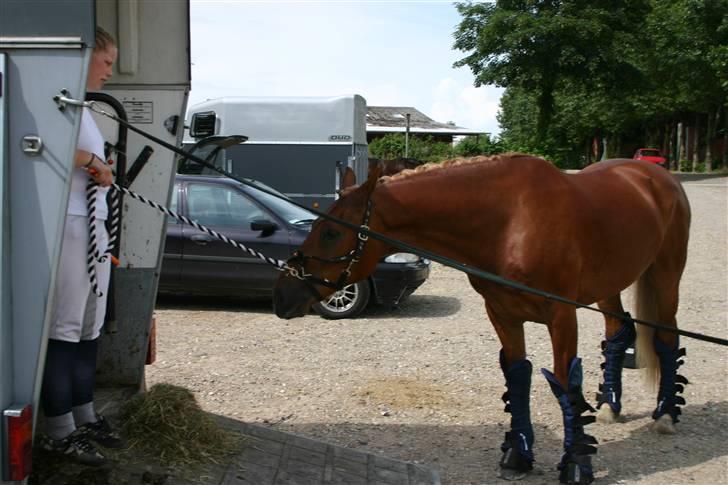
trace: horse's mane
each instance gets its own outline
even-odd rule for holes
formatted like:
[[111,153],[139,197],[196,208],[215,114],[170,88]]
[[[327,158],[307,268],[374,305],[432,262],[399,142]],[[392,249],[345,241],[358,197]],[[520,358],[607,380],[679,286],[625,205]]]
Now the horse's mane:
[[391,182],[409,178],[424,173],[436,171],[446,170],[452,167],[467,165],[499,162],[506,158],[532,157],[532,155],[514,152],[510,152],[489,156],[461,157],[447,160],[440,162],[430,162],[416,167],[412,169],[406,169],[396,174],[388,176],[384,176],[379,179],[379,183],[384,184]]

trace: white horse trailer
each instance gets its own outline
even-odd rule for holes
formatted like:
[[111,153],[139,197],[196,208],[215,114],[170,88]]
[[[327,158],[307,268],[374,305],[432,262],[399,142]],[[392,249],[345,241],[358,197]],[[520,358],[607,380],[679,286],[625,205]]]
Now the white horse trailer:
[[[325,209],[334,201],[340,188],[341,177],[346,167],[351,167],[359,180],[366,180],[368,168],[366,132],[366,100],[360,95],[330,97],[226,97],[209,100],[191,107],[188,113],[190,125],[189,135],[196,141],[212,136],[245,135],[247,139],[246,143],[230,146],[221,151],[215,161],[216,165],[240,177],[256,179],[311,207]],[[180,170],[187,173],[206,172],[193,163],[185,163]]]
[[[189,8],[187,0],[170,0],[162,2],[78,0],[71,2],[50,2],[46,0],[0,0],[0,255],[0,407],[2,411],[0,449],[0,482],[24,482],[30,472],[31,441],[35,427],[53,295],[72,172],[72,163],[80,121],[80,104],[86,97],[86,79],[94,41],[95,25],[101,26],[118,40],[119,57],[114,74],[103,93],[111,96],[103,107],[120,117],[125,112],[131,124],[171,144],[180,145],[190,81],[189,42]],[[165,232],[165,217],[133,200],[124,199],[119,265],[114,271],[113,316],[102,334],[98,381],[102,384],[138,388],[142,382]],[[153,146],[154,153],[130,188],[162,203],[169,202],[176,157],[172,152]],[[128,155],[130,163],[149,142],[130,132],[124,149],[110,155],[116,160]],[[118,123],[96,116],[107,141],[117,141]]]

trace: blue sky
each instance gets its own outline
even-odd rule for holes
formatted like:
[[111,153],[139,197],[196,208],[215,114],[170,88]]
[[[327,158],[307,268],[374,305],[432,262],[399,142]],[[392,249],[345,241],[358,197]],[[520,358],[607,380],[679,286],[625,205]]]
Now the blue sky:
[[460,17],[451,1],[213,1],[191,0],[192,85],[190,105],[212,98],[224,96],[327,96],[360,93],[371,106],[413,106],[439,122],[454,121],[457,125],[498,134],[499,128],[495,118],[502,89],[491,87],[474,88],[472,75],[467,68],[452,69],[452,63],[463,57],[464,53],[452,50],[453,34]]

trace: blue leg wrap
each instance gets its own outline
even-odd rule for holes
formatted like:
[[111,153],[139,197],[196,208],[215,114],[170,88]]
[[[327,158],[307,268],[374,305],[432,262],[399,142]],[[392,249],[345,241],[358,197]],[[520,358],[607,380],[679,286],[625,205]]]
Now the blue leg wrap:
[[634,343],[636,336],[635,325],[628,312],[626,315],[626,320],[622,327],[612,338],[602,341],[602,353],[605,357],[605,361],[601,366],[603,370],[603,384],[599,385],[599,392],[596,396],[597,402],[597,408],[600,408],[605,403],[609,405],[614,413],[619,414],[621,410],[622,379],[622,372],[625,354],[626,349]]
[[596,453],[596,439],[584,433],[583,427],[595,421],[595,416],[580,416],[585,411],[596,411],[584,399],[581,388],[582,380],[582,374],[581,359],[574,357],[571,362],[568,375],[568,389],[564,389],[553,373],[545,369],[542,371],[559,403],[563,413],[564,433],[564,452],[558,468],[561,472],[559,477],[561,483],[574,484],[589,484],[594,480],[591,462],[591,455]]
[[675,394],[683,392],[685,384],[688,384],[688,380],[683,376],[677,374],[677,369],[685,362],[679,358],[686,354],[685,348],[679,349],[679,341],[677,341],[674,348],[670,348],[655,337],[654,342],[654,347],[659,359],[661,375],[657,400],[658,404],[652,415],[653,419],[657,419],[666,413],[671,416],[673,423],[679,422],[678,417],[681,413],[679,405],[685,405],[685,399]]
[[503,352],[501,349],[500,358],[500,364],[506,380],[507,391],[503,394],[502,399],[506,404],[504,411],[511,414],[511,430],[505,434],[505,439],[501,447],[503,454],[500,464],[501,467],[525,472],[531,470],[534,459],[533,451],[534,435],[530,417],[530,408],[529,404],[532,368],[531,362],[525,359],[514,362],[507,370]]

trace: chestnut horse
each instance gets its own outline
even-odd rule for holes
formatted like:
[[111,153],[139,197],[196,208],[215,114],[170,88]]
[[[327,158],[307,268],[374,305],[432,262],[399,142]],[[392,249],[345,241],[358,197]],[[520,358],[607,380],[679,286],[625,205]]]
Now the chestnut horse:
[[[611,160],[597,163],[575,174],[565,174],[543,159],[519,153],[430,164],[380,179],[381,170],[373,170],[365,184],[345,190],[328,214],[414,246],[514,281],[585,304],[595,304],[612,315],[606,317],[606,339],[602,344],[605,361],[598,403],[600,421],[613,422],[621,410],[621,378],[625,349],[636,340],[635,323],[622,307],[620,292],[636,281],[636,317],[676,328],[679,283],[686,261],[690,219],[690,206],[680,183],[664,168],[635,160]],[[532,469],[534,441],[529,406],[532,367],[525,354],[524,321],[546,323],[551,337],[554,371],[542,370],[562,410],[564,426],[563,456],[559,465],[561,483],[590,483],[593,479],[591,459],[597,441],[582,428],[596,418],[581,413],[595,410],[583,399],[581,359],[577,355],[577,308],[469,276],[470,284],[485,299],[485,310],[501,342],[500,362],[506,381],[506,412],[511,413],[511,427],[502,445],[501,470],[506,479],[521,476]],[[379,259],[399,249],[325,219],[319,219],[273,290],[276,315],[285,319],[307,315],[311,305],[340,288],[372,274]],[[683,400],[679,395],[687,381],[676,372],[684,352],[675,333],[638,325],[637,352],[659,381],[654,429],[673,434]]]

